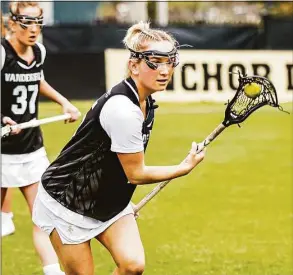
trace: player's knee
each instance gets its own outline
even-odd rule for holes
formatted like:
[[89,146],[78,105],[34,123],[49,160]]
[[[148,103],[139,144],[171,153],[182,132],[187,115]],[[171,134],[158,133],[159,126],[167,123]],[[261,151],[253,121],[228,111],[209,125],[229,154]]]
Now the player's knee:
[[120,268],[123,269],[124,273],[127,274],[135,275],[139,275],[143,274],[145,267],[145,261],[144,259],[140,259],[136,258],[137,259],[132,259],[124,262]]

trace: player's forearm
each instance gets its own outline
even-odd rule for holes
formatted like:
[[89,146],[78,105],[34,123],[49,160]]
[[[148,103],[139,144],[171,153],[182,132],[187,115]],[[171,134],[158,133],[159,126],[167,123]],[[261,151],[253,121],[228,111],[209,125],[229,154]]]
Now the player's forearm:
[[69,101],[52,87],[44,80],[43,79],[40,83],[40,93],[44,96],[61,105],[61,106],[68,102]]
[[130,180],[129,178],[129,180],[132,184],[136,184],[138,185],[155,183],[159,182],[173,179],[184,175],[187,174],[186,172],[181,169],[180,170],[180,165],[175,165],[173,166],[145,166],[138,172],[133,174]]

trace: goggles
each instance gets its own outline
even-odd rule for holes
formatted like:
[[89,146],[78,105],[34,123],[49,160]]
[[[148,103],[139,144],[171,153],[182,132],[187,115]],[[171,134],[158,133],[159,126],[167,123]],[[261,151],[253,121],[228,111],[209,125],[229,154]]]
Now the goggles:
[[[164,52],[153,50],[145,51],[141,52],[137,52],[129,48],[130,52],[130,58],[134,58],[142,60],[142,59],[145,61],[149,68],[155,70],[164,65],[175,67],[179,64],[179,54],[176,46],[169,52]],[[160,61],[164,61],[167,60],[166,62],[162,62]]]
[[33,17],[25,15],[18,15],[11,13],[11,19],[16,22],[20,24],[20,26],[24,29],[26,29],[33,25],[39,26],[42,29],[45,24],[43,22],[43,17],[42,15],[38,17]]

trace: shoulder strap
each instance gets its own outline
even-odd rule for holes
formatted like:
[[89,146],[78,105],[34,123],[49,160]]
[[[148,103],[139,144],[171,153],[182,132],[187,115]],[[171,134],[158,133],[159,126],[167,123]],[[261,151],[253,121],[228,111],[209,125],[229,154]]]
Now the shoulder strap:
[[43,46],[43,45],[37,42],[36,43],[36,44],[32,46],[33,48],[33,50],[35,54],[36,62],[39,63],[43,64],[44,58],[46,57],[43,57],[43,52],[41,46]]
[[6,52],[4,47],[1,43],[1,71],[3,68],[5,63],[6,57]]
[[5,63],[6,57],[6,51],[5,49],[6,41],[4,37],[2,37],[1,40],[1,71],[3,68]]
[[46,57],[46,49],[44,45],[38,42],[36,42],[36,44],[39,48],[41,52],[41,63],[43,64]]

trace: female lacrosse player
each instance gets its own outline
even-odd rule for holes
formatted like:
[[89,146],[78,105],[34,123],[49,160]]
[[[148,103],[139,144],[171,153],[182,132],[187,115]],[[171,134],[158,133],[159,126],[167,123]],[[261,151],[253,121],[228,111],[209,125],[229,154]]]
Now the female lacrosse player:
[[[12,193],[11,190],[7,190],[4,202],[3,201],[2,209],[1,218],[2,216],[1,223],[1,231],[2,237],[12,234],[15,232],[15,227],[12,218],[13,218],[13,214],[11,208]],[[6,28],[4,24],[4,19],[1,10],[1,38],[3,38],[5,37],[7,32]]]
[[129,77],[115,86],[96,101],[73,137],[43,175],[34,207],[33,220],[41,228],[50,235],[51,241],[64,267],[66,274],[94,275],[94,266],[90,243],[91,238],[95,238],[105,246],[111,254],[117,266],[113,274],[118,275],[143,273],[145,262],[144,252],[130,200],[137,185],[157,182],[175,178],[188,174],[204,158],[204,153],[196,154],[196,145],[194,143],[188,157],[178,165],[172,166],[146,166],[144,160],[144,152],[147,146],[154,120],[154,101],[150,95],[155,92],[164,90],[171,78],[174,69],[178,64],[177,43],[173,37],[163,31],[150,28],[148,23],[141,22],[132,26],[128,31],[124,39],[124,44],[130,52],[130,58],[128,63]]
[[[76,121],[79,115],[78,110],[69,101],[56,91],[45,81],[43,73],[43,65],[46,52],[43,45],[36,42],[43,25],[43,11],[36,2],[24,2],[20,1],[10,3],[10,13],[9,28],[11,32],[9,39],[3,38],[1,42],[2,67],[1,74],[2,93],[1,94],[1,124],[16,124],[26,122],[32,119],[36,119],[38,115],[38,99],[40,93],[61,105],[64,112],[72,114],[70,121]],[[1,140],[2,166],[1,207],[8,187],[19,187],[25,198],[31,212],[37,192],[38,184],[42,174],[49,164],[43,144],[43,140],[40,127],[20,131],[16,131],[10,136]],[[47,235],[36,226],[34,224],[33,231],[33,238],[35,247],[41,259],[45,274],[64,274],[60,269],[57,257]]]

